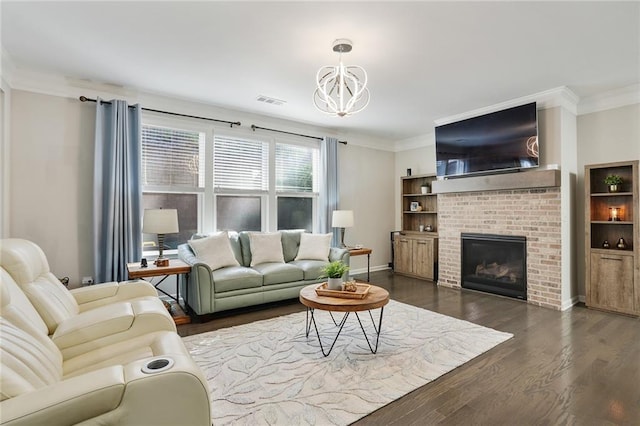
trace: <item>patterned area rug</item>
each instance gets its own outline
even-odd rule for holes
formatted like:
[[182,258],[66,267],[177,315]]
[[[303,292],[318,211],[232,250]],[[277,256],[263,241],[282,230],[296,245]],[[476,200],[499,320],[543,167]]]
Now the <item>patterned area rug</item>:
[[[385,308],[378,351],[375,355],[371,353],[356,317],[351,313],[331,354],[326,358],[322,355],[314,329],[305,337],[305,312],[298,313],[183,338],[192,356],[205,373],[211,392],[213,424],[255,425],[260,424],[292,425],[296,424],[343,425],[351,423],[417,388],[430,382],[510,338],[511,334],[498,331],[391,300]],[[316,317],[325,349],[330,345],[337,330],[328,312],[316,311]],[[370,336],[374,336],[372,321],[366,312],[359,315]],[[377,325],[379,309],[372,313]]]

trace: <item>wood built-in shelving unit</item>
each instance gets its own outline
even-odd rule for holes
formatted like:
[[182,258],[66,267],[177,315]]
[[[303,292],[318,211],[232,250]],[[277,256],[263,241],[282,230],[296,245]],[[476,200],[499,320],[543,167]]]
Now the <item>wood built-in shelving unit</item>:
[[[638,161],[633,161],[591,165],[585,166],[585,212],[586,236],[585,240],[586,280],[586,303],[589,307],[633,315],[640,315],[640,228],[639,224],[640,208],[638,192]],[[605,177],[612,174],[622,176],[623,182],[618,192],[610,192],[604,181]],[[612,220],[612,208],[618,209],[617,220]],[[624,248],[619,248],[617,243],[624,239]],[[609,247],[605,247],[605,240]]]
[[[402,186],[402,232],[418,232],[422,234],[425,232],[437,236],[437,195],[431,192],[432,183],[435,179],[435,175],[421,175],[417,176],[409,176],[401,178]],[[430,225],[434,230],[430,232],[424,231],[419,231],[422,224],[425,228]],[[411,207],[412,203],[418,203],[421,211],[412,211]],[[428,193],[422,193],[422,186],[427,184]]]
[[[400,233],[394,236],[394,272],[423,279],[435,280],[437,273],[437,242],[438,236],[437,231],[438,227],[437,216],[437,195],[432,192],[432,185],[436,178],[433,174],[401,177],[401,194],[402,224]],[[422,189],[425,184],[429,191],[424,193]],[[412,209],[412,204],[419,206],[418,209]],[[423,231],[419,231],[421,226],[425,227]],[[432,231],[427,231],[428,227],[431,227]]]

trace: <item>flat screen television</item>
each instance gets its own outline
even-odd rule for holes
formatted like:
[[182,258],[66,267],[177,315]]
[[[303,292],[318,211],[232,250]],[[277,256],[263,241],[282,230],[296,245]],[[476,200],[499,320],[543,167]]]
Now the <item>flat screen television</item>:
[[436,169],[438,178],[460,177],[465,175],[533,168],[539,166],[537,111],[536,102],[523,105],[435,127]]

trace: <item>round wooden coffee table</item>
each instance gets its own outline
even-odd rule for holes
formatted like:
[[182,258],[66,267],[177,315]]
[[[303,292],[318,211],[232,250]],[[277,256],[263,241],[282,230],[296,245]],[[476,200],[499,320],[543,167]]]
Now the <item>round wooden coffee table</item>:
[[[321,284],[313,284],[303,288],[300,292],[299,299],[301,303],[307,307],[306,332],[306,337],[309,337],[312,324],[315,330],[322,352],[325,357],[330,354],[343,328],[350,313],[354,313],[358,321],[370,349],[374,355],[377,351],[383,315],[384,307],[389,301],[389,291],[371,284],[365,297],[361,298],[347,298],[319,295],[316,292],[316,288]],[[316,309],[328,311],[334,323],[339,329],[327,353],[322,344],[314,313]],[[370,341],[358,313],[363,311],[368,311],[376,334],[375,347]],[[380,313],[377,327],[371,311],[380,308]],[[341,312],[345,313],[340,321],[336,321],[331,312]]]

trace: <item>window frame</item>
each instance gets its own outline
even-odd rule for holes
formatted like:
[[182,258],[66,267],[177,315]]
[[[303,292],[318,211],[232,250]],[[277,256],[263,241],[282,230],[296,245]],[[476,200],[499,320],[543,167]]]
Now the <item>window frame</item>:
[[[266,135],[259,135],[248,129],[235,127],[229,128],[214,124],[196,118],[176,117],[147,111],[143,111],[142,118],[142,126],[154,126],[177,129],[187,131],[195,131],[204,133],[204,162],[205,166],[204,175],[204,188],[180,188],[158,185],[142,185],[142,193],[198,193],[198,232],[205,233],[216,232],[218,228],[216,213],[218,196],[257,196],[261,198],[261,232],[277,232],[277,215],[278,197],[299,197],[312,199],[312,220],[313,232],[317,232],[318,222],[317,206],[320,188],[315,191],[308,192],[292,191],[276,191],[276,144],[294,145],[317,150],[319,155],[321,140],[307,140],[283,134],[275,136]],[[224,189],[215,187],[214,176],[214,144],[216,136],[240,139],[254,140],[267,143],[268,149],[268,183],[267,190]],[[314,170],[315,174],[320,172],[318,163],[318,170]]]

